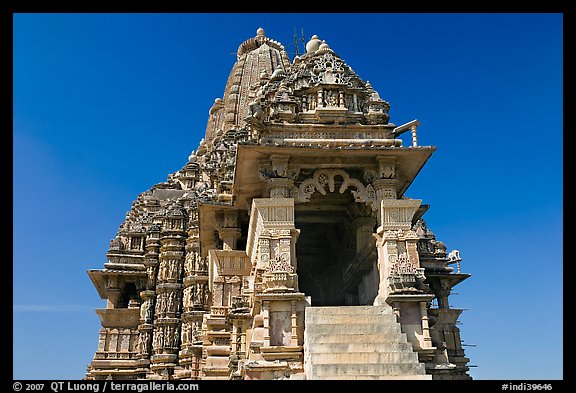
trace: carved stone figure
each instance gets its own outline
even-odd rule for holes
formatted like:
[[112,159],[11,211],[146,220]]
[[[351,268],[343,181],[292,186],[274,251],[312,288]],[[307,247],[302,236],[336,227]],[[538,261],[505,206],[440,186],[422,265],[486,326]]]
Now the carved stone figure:
[[460,254],[459,250],[452,250],[448,255],[448,260],[452,262],[453,261],[461,261]]
[[147,300],[143,302],[140,307],[140,319],[142,320],[146,320],[146,315],[150,300]]
[[161,350],[164,345],[164,329],[163,327],[159,327],[154,333],[153,340],[153,346],[154,350],[158,351]]
[[192,329],[190,323],[186,322],[187,323],[183,323],[182,328],[181,335],[182,337],[181,338],[182,344],[186,344],[190,342],[191,342],[191,335]]
[[138,347],[138,352],[141,354],[146,354],[150,351],[149,350],[148,346],[149,338],[150,337],[148,332],[140,332],[139,336]]
[[192,251],[186,254],[185,261],[185,276],[189,276],[193,275],[195,262],[195,253],[196,252]]
[[167,312],[174,312],[175,306],[175,293],[173,292],[169,292],[167,299]]

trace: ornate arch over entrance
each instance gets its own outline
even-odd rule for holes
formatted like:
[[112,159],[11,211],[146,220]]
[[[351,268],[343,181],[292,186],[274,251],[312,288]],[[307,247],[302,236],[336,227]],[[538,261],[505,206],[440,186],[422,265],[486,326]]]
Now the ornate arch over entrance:
[[323,195],[327,195],[326,186],[328,186],[329,192],[335,192],[336,177],[342,179],[338,192],[341,194],[350,188],[355,202],[360,202],[365,203],[374,210],[378,210],[375,204],[376,198],[376,193],[374,188],[370,183],[367,187],[359,180],[350,176],[344,169],[318,169],[311,178],[303,181],[298,188],[293,189],[291,195],[297,203],[309,202],[312,195],[316,190]]

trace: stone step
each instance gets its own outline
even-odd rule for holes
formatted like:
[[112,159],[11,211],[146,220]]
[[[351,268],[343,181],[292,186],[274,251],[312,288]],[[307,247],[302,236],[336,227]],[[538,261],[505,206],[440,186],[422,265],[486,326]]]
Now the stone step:
[[407,343],[407,339],[405,334],[391,334],[387,335],[379,334],[365,334],[361,333],[342,335],[344,334],[310,334],[307,332],[308,328],[305,332],[305,340],[309,343],[315,345],[318,343],[370,343],[378,344],[395,343]]
[[392,314],[366,315],[344,314],[334,314],[332,315],[316,315],[306,316],[305,322],[306,324],[327,323],[354,324],[365,324],[376,323],[393,324],[397,323],[396,315]]
[[397,333],[401,333],[401,328],[399,324],[338,324],[317,323],[313,324],[307,324],[305,328],[309,335],[317,334],[321,335],[332,334],[378,334],[387,335]]
[[312,363],[315,368],[318,365],[338,364],[355,365],[367,364],[402,363],[418,363],[418,355],[414,352],[350,352],[346,353],[313,353]]
[[425,369],[424,364],[410,362],[408,363],[379,363],[357,364],[313,364],[312,367],[314,375],[318,377],[330,377],[356,375],[376,375],[389,376],[400,375],[404,376],[413,375],[425,375]]
[[329,315],[342,314],[365,315],[379,315],[393,314],[393,309],[389,306],[342,306],[338,307],[308,307],[305,312],[306,316],[311,315]]
[[356,343],[352,342],[338,343],[320,342],[314,343],[314,345],[310,347],[310,353],[316,354],[327,353],[338,353],[361,352],[384,352],[388,353],[393,352],[404,352],[413,353],[413,348],[411,343],[405,342],[392,341],[390,342],[381,343],[369,342],[362,342]]
[[418,362],[418,355],[408,341],[390,306],[349,306],[345,307],[308,307],[305,314],[304,355],[306,378],[313,379],[350,379],[354,380],[367,379],[432,379],[425,372],[425,365]]

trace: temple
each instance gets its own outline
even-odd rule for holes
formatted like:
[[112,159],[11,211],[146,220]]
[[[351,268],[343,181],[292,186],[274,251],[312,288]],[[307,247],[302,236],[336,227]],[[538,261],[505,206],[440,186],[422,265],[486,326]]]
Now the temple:
[[[96,352],[87,369],[85,379],[175,379],[210,380],[307,379],[471,379],[457,324],[462,310],[449,305],[451,289],[471,275],[460,272],[460,255],[436,239],[423,218],[429,206],[404,194],[436,148],[417,144],[417,119],[398,126],[389,121],[389,104],[324,41],[314,35],[305,46],[305,53],[290,60],[284,47],[259,28],[256,36],[241,43],[222,98],[217,98],[210,109],[205,135],[182,168],[138,196],[110,244],[104,268],[87,272],[105,306],[96,310],[101,325]],[[400,136],[406,132],[407,147]]]

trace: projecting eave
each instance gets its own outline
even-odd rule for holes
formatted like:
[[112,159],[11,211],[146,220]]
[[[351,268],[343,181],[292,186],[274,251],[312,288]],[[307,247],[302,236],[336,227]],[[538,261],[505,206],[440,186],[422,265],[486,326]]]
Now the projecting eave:
[[427,278],[437,278],[443,281],[447,281],[451,288],[452,288],[459,284],[463,281],[471,276],[471,274],[465,273],[452,273],[448,274],[438,273],[426,272],[425,274]]
[[329,148],[322,144],[284,143],[277,143],[273,144],[238,144],[234,180],[233,193],[237,207],[243,209],[250,209],[251,199],[263,197],[266,192],[266,181],[260,174],[261,167],[270,163],[272,155],[289,156],[288,167],[290,172],[290,166],[315,169],[322,168],[344,168],[348,167],[377,168],[379,157],[389,157],[395,161],[398,175],[397,190],[398,198],[403,195],[437,147],[433,146],[401,147],[385,146],[372,147],[369,145],[355,144],[333,148]]
[[88,274],[101,299],[105,299],[107,298],[105,288],[106,288],[105,283],[105,278],[104,271],[102,270],[88,270]]
[[209,249],[216,248],[214,240],[214,235],[221,225],[223,219],[222,215],[226,211],[236,210],[236,208],[228,204],[220,203],[199,203],[198,207],[199,217],[199,225],[202,229],[199,233],[200,248],[202,252],[202,257],[207,257]]
[[146,278],[146,271],[137,271],[115,270],[103,269],[105,270],[96,269],[88,270],[87,272],[93,284],[101,298],[102,299],[108,299],[106,282],[110,276],[117,276],[130,277],[129,281],[135,281],[140,279],[145,280]]

